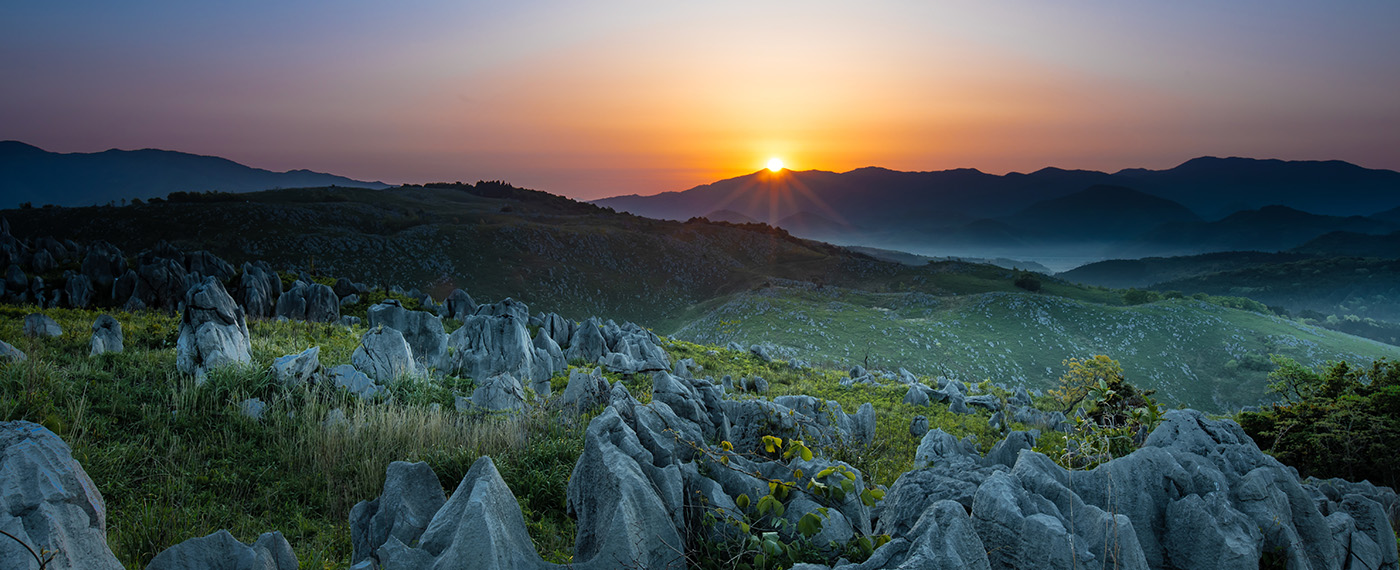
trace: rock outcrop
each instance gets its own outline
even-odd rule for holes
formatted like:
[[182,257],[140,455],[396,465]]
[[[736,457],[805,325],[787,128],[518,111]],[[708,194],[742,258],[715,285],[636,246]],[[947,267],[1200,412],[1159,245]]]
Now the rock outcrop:
[[339,320],[339,299],[329,285],[296,281],[292,287],[281,295],[277,300],[275,313],[277,317],[283,317],[293,320],[301,320],[312,322],[331,323]]
[[165,550],[152,559],[146,570],[297,570],[298,562],[289,544],[280,532],[263,533],[252,546],[241,543],[226,530],[221,530],[206,536],[187,540]]
[[[549,379],[553,374],[566,368],[566,364],[547,343],[541,348],[531,340],[526,324],[529,317],[519,317],[516,310],[507,308],[497,311],[500,315],[480,314],[467,317],[462,326],[452,333],[448,340],[447,368],[458,374],[478,379],[484,379],[503,374],[508,374],[518,379],[534,382]],[[486,309],[492,305],[481,305],[477,313],[492,313]]]
[[427,370],[446,368],[449,363],[447,357],[448,337],[443,327],[441,317],[425,311],[411,311],[404,308],[396,301],[389,300],[370,307],[367,312],[368,322],[371,328],[382,326],[394,329],[402,333],[412,350],[415,358],[420,366]]
[[200,374],[210,368],[234,364],[248,364],[251,360],[251,343],[244,313],[216,278],[208,277],[201,283],[189,289],[185,297],[176,350],[177,369],[186,374]]
[[351,361],[355,368],[379,383],[390,383],[402,376],[424,376],[425,372],[413,357],[412,349],[399,331],[389,328],[377,327],[368,331],[362,336],[360,344],[352,354]]
[[63,332],[58,323],[48,316],[41,313],[32,313],[27,315],[24,320],[24,332],[26,336],[37,338],[56,338],[62,336]]
[[314,346],[300,353],[287,355],[277,358],[270,367],[271,376],[280,383],[286,386],[299,386],[306,383],[314,383],[321,366],[319,359],[320,347]]
[[437,477],[425,462],[411,463],[396,461],[389,465],[382,495],[371,501],[362,501],[354,506],[349,517],[353,552],[352,565],[365,560],[392,538],[405,545],[416,544],[434,517],[447,500]]
[[274,316],[278,300],[282,293],[282,282],[276,273],[264,262],[244,263],[236,290],[237,301],[245,308],[248,316],[258,318],[265,318]]
[[53,570],[118,570],[122,568],[106,543],[106,508],[100,492],[79,464],[72,458],[70,448],[58,436],[38,424],[17,421],[0,423],[0,528],[22,543],[0,536],[0,567],[22,569],[40,568],[25,546],[37,551],[46,550],[54,554],[46,568]]
[[124,352],[124,339],[121,324],[114,317],[105,314],[99,316],[94,322],[91,329],[92,333],[90,343],[90,355],[94,356],[108,352],[119,353]]

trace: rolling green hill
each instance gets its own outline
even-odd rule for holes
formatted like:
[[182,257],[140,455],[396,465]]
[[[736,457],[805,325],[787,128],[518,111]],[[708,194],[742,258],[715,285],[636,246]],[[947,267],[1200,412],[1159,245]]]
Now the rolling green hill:
[[1257,404],[1264,398],[1269,354],[1284,354],[1309,365],[1330,360],[1368,362],[1379,357],[1400,357],[1396,347],[1260,313],[1232,309],[1194,299],[1171,300],[1130,307],[1114,306],[1038,294],[1001,292],[942,297],[913,293],[878,294],[833,288],[774,287],[733,296],[676,332],[677,338],[711,344],[771,344],[773,353],[825,365],[865,365],[880,368],[904,367],[918,374],[936,374],[973,382],[989,379],[1002,384],[1049,388],[1063,372],[1063,359],[1105,354],[1121,361],[1131,383],[1157,390],[1163,402],[1219,411]]

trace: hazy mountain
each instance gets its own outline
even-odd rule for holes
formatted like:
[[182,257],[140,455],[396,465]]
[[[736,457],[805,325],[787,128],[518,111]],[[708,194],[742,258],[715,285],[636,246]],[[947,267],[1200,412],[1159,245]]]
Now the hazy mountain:
[[1399,224],[1400,224],[1400,207],[1395,208],[1377,213],[1370,216],[1372,219]]
[[1164,224],[1140,236],[1135,243],[1124,247],[1124,253],[1140,252],[1157,254],[1168,253],[1190,254],[1213,251],[1280,251],[1293,248],[1324,234],[1337,231],[1346,231],[1365,234],[1387,233],[1396,229],[1397,225],[1359,216],[1344,217],[1313,214],[1284,206],[1274,205],[1259,209],[1237,212],[1218,221]]
[[249,167],[223,158],[152,149],[128,151],[114,149],[95,153],[54,153],[17,141],[2,141],[0,145],[0,188],[5,199],[0,205],[10,207],[27,202],[37,205],[83,206],[119,202],[125,199],[161,197],[175,191],[194,192],[211,191],[244,192],[281,188],[325,186],[344,186],[381,189],[389,186],[380,182],[367,182],[306,170],[279,172]]
[[1297,252],[1317,256],[1342,256],[1392,258],[1400,258],[1400,231],[1382,235],[1373,235],[1341,231],[1325,234],[1291,250]]
[[1139,259],[1116,259],[1087,264],[1055,275],[1070,282],[1116,288],[1144,288],[1168,281],[1186,279],[1224,271],[1230,271],[1261,265],[1292,262],[1311,257],[1301,253],[1269,253],[1253,251],[1230,251],[1189,256],[1167,257],[1151,257]]
[[1010,226],[1039,235],[1046,239],[1066,241],[1092,241],[1120,239],[1140,233],[1145,228],[1152,228],[1169,222],[1198,222],[1199,218],[1189,209],[1178,203],[1122,186],[1096,185],[1070,195],[1039,202],[1003,220]]
[[1400,205],[1400,172],[1369,169],[1342,161],[1292,161],[1231,158],[1200,157],[1168,170],[1125,169],[1114,175],[1126,185],[1182,203],[1208,219],[1216,219],[1242,209],[1256,209],[1268,205],[1279,204],[1314,213],[1340,216],[1363,215]]
[[704,215],[703,217],[712,221],[717,221],[733,223],[754,223],[758,221],[732,210],[717,210]]

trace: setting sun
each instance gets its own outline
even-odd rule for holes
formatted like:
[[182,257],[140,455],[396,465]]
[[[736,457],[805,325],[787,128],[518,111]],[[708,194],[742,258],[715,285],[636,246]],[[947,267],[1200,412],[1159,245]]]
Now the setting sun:
[[782,159],[775,157],[769,159],[767,163],[767,167],[770,171],[775,172],[781,171],[785,167]]

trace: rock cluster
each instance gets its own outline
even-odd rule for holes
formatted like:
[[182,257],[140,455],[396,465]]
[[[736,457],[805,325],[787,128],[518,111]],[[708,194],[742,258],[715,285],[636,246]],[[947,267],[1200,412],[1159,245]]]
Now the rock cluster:
[[235,364],[248,364],[251,360],[251,348],[250,337],[242,308],[237,305],[217,278],[209,277],[186,293],[176,349],[176,360],[178,369],[185,374],[202,374],[213,367]]
[[108,352],[119,353],[124,352],[124,339],[121,325],[114,317],[104,314],[97,318],[92,326],[92,335],[90,341],[90,355],[94,356]]

